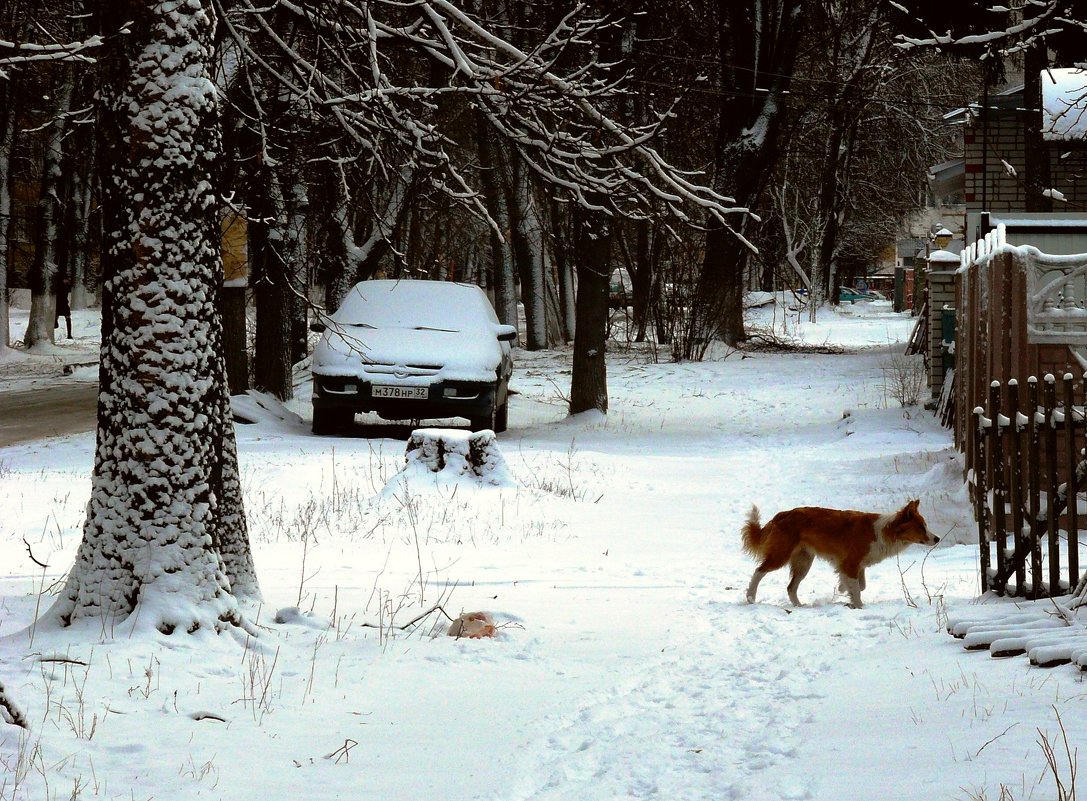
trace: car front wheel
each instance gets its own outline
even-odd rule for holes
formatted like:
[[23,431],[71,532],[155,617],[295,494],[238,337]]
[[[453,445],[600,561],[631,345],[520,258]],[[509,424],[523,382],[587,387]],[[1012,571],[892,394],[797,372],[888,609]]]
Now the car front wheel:
[[492,404],[487,413],[477,417],[473,417],[469,418],[470,427],[473,432],[475,432],[489,429],[498,433],[498,416],[496,404]]
[[313,414],[312,430],[314,434],[321,435],[335,434],[352,423],[355,415],[350,410],[334,409],[321,409],[314,407]]

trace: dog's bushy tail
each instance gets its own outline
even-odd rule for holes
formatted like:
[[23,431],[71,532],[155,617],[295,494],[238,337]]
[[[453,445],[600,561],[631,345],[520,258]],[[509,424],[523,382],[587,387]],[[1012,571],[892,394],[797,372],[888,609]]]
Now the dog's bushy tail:
[[753,505],[749,514],[747,520],[742,529],[742,540],[744,550],[753,556],[761,556],[762,546],[765,537],[764,530],[760,522],[760,515],[757,506]]

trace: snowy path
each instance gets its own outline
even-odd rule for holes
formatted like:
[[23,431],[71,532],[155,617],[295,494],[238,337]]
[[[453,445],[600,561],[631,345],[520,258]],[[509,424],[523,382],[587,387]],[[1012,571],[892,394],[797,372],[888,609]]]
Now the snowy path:
[[[642,536],[649,549],[626,555],[632,566],[652,564],[654,548],[669,549],[668,569],[650,571],[657,584],[687,585],[688,591],[631,601],[630,613],[644,621],[639,634],[654,649],[626,660],[594,661],[606,669],[589,680],[595,688],[572,698],[568,709],[535,725],[539,735],[524,744],[514,772],[519,778],[502,798],[574,801],[629,798],[774,800],[820,798],[820,779],[797,766],[797,756],[806,745],[809,723],[831,714],[820,677],[854,657],[859,649],[894,638],[904,606],[895,562],[876,567],[870,589],[873,606],[852,611],[833,595],[833,573],[819,563],[800,590],[808,606],[795,610],[785,605],[785,570],[765,580],[756,606],[742,602],[752,564],[738,549],[738,524],[754,499],[771,515],[779,503],[794,503],[805,497],[830,505],[823,467],[833,453],[838,474],[872,477],[877,470],[891,474],[885,486],[870,486],[853,503],[869,508],[891,508],[919,487],[941,454],[942,433],[929,429],[921,440],[934,452],[877,456],[879,449],[863,441],[879,433],[849,421],[839,424],[817,408],[812,412],[819,424],[797,415],[784,426],[774,421],[774,411],[749,422],[754,433],[729,439],[726,472],[710,455],[727,444],[713,435],[700,442],[694,457],[660,453],[653,469],[669,474],[669,494],[655,495],[653,474],[626,473],[626,482],[645,489],[629,507],[641,521],[669,520],[668,530]],[[762,487],[762,497],[742,497],[721,488],[741,474],[745,488]],[[903,559],[907,565],[924,555],[920,548]],[[817,441],[797,446],[807,436]],[[720,527],[706,528],[716,518]]]
[[812,666],[771,659],[785,613],[777,608],[754,609],[742,614],[724,604],[703,609],[716,630],[694,631],[668,642],[661,660],[639,666],[636,676],[624,678],[615,670],[612,685],[579,700],[572,711],[539,727],[552,732],[541,738],[512,797],[520,799],[653,798],[682,799],[800,799],[810,797],[811,787],[801,777],[782,781],[772,769],[795,754],[797,730],[809,716],[806,708],[819,697],[812,692],[811,678],[829,667],[829,659]]

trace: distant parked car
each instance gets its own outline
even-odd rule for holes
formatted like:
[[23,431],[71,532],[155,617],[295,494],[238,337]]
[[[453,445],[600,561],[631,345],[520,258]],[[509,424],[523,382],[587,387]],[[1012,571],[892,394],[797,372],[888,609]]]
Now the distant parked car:
[[867,290],[863,291],[852,287],[842,286],[839,293],[839,302],[843,303],[847,302],[854,303],[858,301],[871,301],[880,299],[878,294]]
[[317,434],[333,433],[351,423],[356,413],[373,412],[388,420],[465,417],[473,430],[492,429],[497,433],[506,430],[508,417],[508,384],[512,371],[511,344],[517,337],[516,327],[500,323],[485,293],[475,285],[425,280],[375,280],[359,283],[350,290],[338,310],[313,327],[323,332],[312,358],[313,390],[313,431]]
[[632,303],[632,282],[628,271],[624,268],[617,268],[611,272],[609,279],[609,307],[615,309],[625,308]]

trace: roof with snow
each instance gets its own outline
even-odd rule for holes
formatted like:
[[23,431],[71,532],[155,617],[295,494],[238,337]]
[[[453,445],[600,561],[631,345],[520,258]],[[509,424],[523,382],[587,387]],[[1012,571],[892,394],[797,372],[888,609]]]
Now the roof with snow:
[[[1009,111],[1014,112],[1022,110],[1024,84],[1018,83],[997,92],[990,93],[987,102],[987,107],[990,111],[1000,113]],[[955,109],[944,115],[942,119],[951,124],[962,124],[970,122],[974,118],[979,117],[983,108],[981,102],[975,101],[968,106]]]

